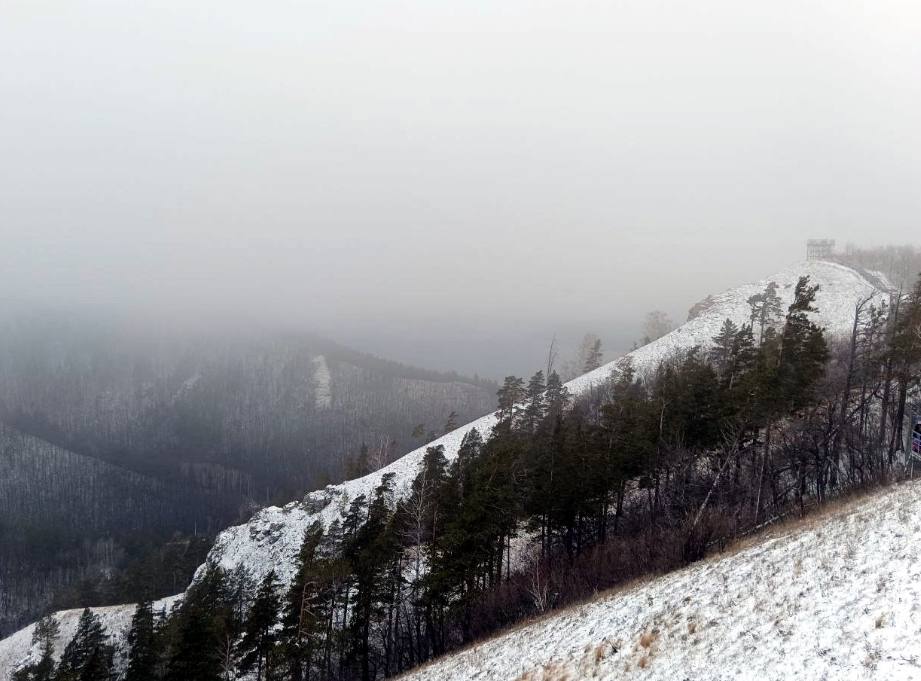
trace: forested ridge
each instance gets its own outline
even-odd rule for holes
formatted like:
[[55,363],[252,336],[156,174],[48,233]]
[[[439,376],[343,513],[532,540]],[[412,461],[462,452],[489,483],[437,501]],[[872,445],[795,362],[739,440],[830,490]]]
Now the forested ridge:
[[199,492],[187,486],[171,485],[92,458],[78,455],[0,424],[0,565],[0,609],[7,622],[25,621],[49,606],[64,607],[76,602],[120,602],[132,594],[160,597],[183,589],[192,571],[204,557],[211,542],[205,536],[194,536],[197,522],[204,518],[218,518],[234,512],[233,500],[217,495]]
[[[804,514],[830,498],[895,479],[903,473],[906,417],[915,398],[921,359],[921,278],[911,293],[883,309],[858,301],[849,338],[831,339],[811,320],[817,288],[804,276],[785,310],[771,285],[750,298],[751,323],[741,326],[727,320],[707,351],[693,347],[663,360],[655,370],[641,376],[627,363],[589,394],[573,400],[554,373],[537,372],[528,380],[509,376],[498,392],[498,423],[489,434],[470,430],[455,460],[449,463],[440,447],[429,448],[407,496],[396,499],[393,477],[388,474],[370,496],[354,498],[342,520],[325,529],[317,522],[305,534],[293,581],[281,585],[273,571],[255,585],[242,566],[231,573],[211,564],[172,615],[156,621],[147,604],[137,610],[130,636],[126,679],[217,680],[249,674],[258,679],[375,679],[393,675],[521,620],[637,577],[682,566],[735,539],[787,515]],[[48,678],[26,669],[21,679]]]
[[185,336],[97,323],[64,315],[11,313],[4,316],[0,337],[0,532],[0,636],[53,607],[116,603],[180,592],[206,553],[216,531],[244,519],[259,506],[295,497],[351,473],[390,461],[451,420],[475,418],[490,409],[495,386],[486,381],[414,368],[352,351],[322,339],[292,333]]

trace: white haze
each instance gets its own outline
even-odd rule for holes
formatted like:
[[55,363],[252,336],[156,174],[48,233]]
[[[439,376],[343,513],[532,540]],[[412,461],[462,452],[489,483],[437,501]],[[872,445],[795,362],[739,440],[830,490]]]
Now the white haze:
[[0,297],[6,300],[127,312],[165,324],[212,316],[306,328],[404,361],[492,374],[538,366],[554,332],[571,343],[585,330],[600,333],[612,351],[639,337],[642,314],[658,306],[680,321],[691,303],[713,291],[763,276],[801,257],[806,237],[823,236],[865,244],[912,241],[921,210],[921,10],[915,1],[739,3],[735,0],[594,2],[238,2],[3,0],[0,6]]

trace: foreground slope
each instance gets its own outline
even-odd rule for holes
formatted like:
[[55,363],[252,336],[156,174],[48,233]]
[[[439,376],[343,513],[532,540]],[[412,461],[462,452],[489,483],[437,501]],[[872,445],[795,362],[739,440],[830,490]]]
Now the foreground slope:
[[[305,529],[317,519],[326,527],[340,519],[351,501],[361,494],[368,495],[379,485],[384,475],[393,474],[397,495],[403,495],[411,484],[427,447],[442,445],[448,460],[453,459],[464,436],[474,427],[486,436],[495,423],[495,415],[488,415],[453,431],[370,475],[308,494],[301,500],[279,507],[268,507],[259,512],[247,523],[227,529],[219,535],[208,560],[230,570],[243,563],[257,581],[273,568],[284,582],[290,580]],[[769,281],[774,281],[785,306],[791,302],[795,285],[800,276],[808,276],[821,287],[816,302],[819,311],[814,319],[832,336],[850,333],[856,303],[871,297],[877,305],[889,297],[881,285],[852,269],[836,264],[812,261],[795,265],[761,281],[740,286],[713,297],[712,304],[698,316],[667,335],[567,384],[572,394],[581,395],[600,385],[627,359],[640,372],[651,370],[675,352],[697,346],[707,347],[727,317],[737,324],[748,323],[750,310],[747,299],[754,294],[761,292]],[[8,650],[12,645],[8,639],[0,642],[0,679],[4,672],[2,659],[16,659]],[[29,649],[19,647],[20,657]],[[23,646],[24,635],[16,645]]]
[[731,679],[788,680],[851,679],[921,679],[921,482],[897,485],[730,555],[714,558],[633,588],[615,592],[522,627],[403,676],[406,681],[527,680],[625,679],[719,681]]

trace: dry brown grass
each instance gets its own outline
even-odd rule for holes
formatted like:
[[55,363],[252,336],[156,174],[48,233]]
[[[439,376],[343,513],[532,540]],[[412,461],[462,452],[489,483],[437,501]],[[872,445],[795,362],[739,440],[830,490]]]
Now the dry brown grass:
[[542,681],[573,681],[574,678],[572,672],[562,664],[554,663],[544,667],[542,677]]
[[697,628],[697,624],[696,622],[692,620],[693,621],[688,621],[687,626],[688,634],[692,635],[696,632]]
[[646,631],[640,636],[639,643],[640,646],[647,649],[651,647],[656,640],[659,635],[654,631]]
[[642,669],[646,669],[649,665],[651,661],[650,655],[644,655],[638,662],[638,666]]
[[538,668],[527,671],[517,677],[514,681],[576,681],[572,671],[567,667],[561,663],[548,663]]
[[609,646],[607,643],[602,643],[595,647],[594,652],[594,660],[596,664],[606,657]]

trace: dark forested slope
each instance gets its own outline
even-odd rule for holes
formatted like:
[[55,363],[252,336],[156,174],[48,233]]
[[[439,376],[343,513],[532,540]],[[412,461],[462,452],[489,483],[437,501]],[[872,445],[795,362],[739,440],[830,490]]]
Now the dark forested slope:
[[207,537],[231,522],[243,519],[255,508],[382,465],[418,444],[418,438],[443,430],[447,422],[480,416],[491,408],[495,387],[487,382],[405,366],[345,349],[331,342],[304,335],[215,334],[183,337],[111,324],[94,324],[60,315],[8,314],[0,324],[0,470],[0,533],[5,544],[0,563],[0,635],[37,614],[55,598],[58,605],[84,599],[70,592],[86,579],[94,581],[88,599],[97,602],[139,597],[125,581],[128,565],[162,559],[164,541],[188,542],[196,534]]
[[[235,500],[229,495],[196,492],[186,485],[169,484],[102,461],[74,453],[0,424],[0,625],[0,629],[20,623],[51,602],[66,602],[63,590],[73,583],[92,584],[104,577],[110,577],[134,555],[148,557],[151,545],[161,545],[171,538],[194,533],[195,528],[234,514]],[[151,595],[170,591],[188,577],[187,573],[208,543],[202,543],[184,570],[171,574],[168,570],[144,580]],[[78,595],[96,601],[104,599],[116,600],[131,591],[119,580],[112,580],[109,594],[84,592]],[[179,556],[173,558],[179,568]]]

